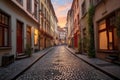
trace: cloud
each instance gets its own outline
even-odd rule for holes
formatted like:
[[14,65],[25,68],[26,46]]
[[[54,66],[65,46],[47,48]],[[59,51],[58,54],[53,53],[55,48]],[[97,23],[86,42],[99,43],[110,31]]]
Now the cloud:
[[58,17],[58,21],[60,22],[57,24],[61,27],[65,27],[66,21],[66,17]]
[[68,10],[71,8],[72,0],[52,0],[52,1],[56,15],[58,18],[58,22],[59,26],[64,27],[66,23],[66,19]]

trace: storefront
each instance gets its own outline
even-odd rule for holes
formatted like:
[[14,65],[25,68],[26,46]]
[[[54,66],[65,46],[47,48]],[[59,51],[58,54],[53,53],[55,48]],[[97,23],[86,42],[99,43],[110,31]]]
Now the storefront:
[[118,51],[119,53],[119,44],[120,44],[118,40],[119,40],[118,35],[117,37],[117,32],[116,23],[117,15],[120,15],[120,12],[119,14],[120,11],[114,11],[116,12],[114,12],[110,14],[106,17],[98,22],[98,44],[97,57],[104,58],[104,60],[107,56],[112,55],[120,56],[119,55]]

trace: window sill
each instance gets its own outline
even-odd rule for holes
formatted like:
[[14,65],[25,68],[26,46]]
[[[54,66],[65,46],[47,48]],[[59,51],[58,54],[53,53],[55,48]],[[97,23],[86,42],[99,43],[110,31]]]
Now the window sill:
[[96,52],[105,53],[119,53],[119,51],[117,50],[99,50]]
[[12,48],[10,47],[0,47],[0,50],[10,50]]

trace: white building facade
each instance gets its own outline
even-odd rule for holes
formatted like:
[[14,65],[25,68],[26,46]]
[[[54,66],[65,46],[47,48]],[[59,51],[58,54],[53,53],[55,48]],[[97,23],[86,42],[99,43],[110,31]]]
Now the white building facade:
[[30,46],[33,50],[34,51],[35,49],[39,49],[38,39],[39,33],[38,35],[39,29],[39,19],[38,15],[39,9],[38,0],[12,0],[8,1],[4,0],[0,0],[0,20],[1,18],[0,23],[0,66],[2,62],[2,56],[5,55],[10,54],[14,54],[15,57],[20,54],[24,53],[25,49],[27,44],[31,45]]

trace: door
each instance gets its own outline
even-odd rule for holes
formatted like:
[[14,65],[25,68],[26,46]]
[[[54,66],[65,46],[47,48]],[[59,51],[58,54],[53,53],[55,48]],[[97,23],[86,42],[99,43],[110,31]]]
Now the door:
[[31,47],[31,27],[29,26],[27,26],[27,45],[30,45]]
[[22,53],[23,49],[23,43],[22,38],[23,38],[22,34],[23,30],[22,32],[23,25],[24,24],[20,22],[20,21],[17,21],[17,52],[18,54]]

